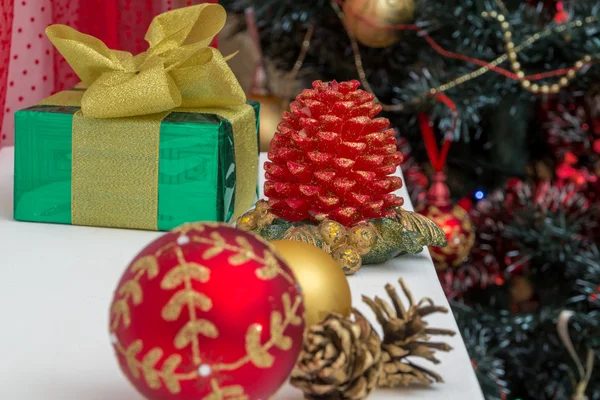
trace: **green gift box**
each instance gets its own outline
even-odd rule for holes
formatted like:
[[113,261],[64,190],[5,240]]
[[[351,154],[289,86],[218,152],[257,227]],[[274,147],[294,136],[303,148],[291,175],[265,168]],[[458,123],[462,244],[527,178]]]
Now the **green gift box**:
[[[158,205],[157,230],[169,230],[186,222],[203,221],[229,221],[234,211],[236,188],[236,161],[232,126],[229,121],[214,114],[180,112],[174,111],[162,120],[160,127],[158,170]],[[14,219],[21,221],[72,224],[72,134],[73,116],[81,108],[66,106],[39,105],[15,112],[15,162]],[[258,137],[260,103],[248,102],[255,110],[257,141]],[[94,157],[104,157],[95,153]]]

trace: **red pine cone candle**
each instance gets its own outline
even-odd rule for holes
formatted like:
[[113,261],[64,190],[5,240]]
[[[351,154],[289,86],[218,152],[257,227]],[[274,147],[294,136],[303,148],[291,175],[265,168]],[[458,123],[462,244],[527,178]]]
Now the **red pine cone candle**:
[[389,129],[389,119],[375,117],[383,108],[373,102],[375,96],[358,88],[359,82],[354,80],[340,83],[315,81],[312,89],[305,89],[290,106],[291,112],[285,112],[271,143],[271,150],[268,154],[270,162],[265,163],[266,179],[264,189],[273,213],[279,217],[292,222],[315,219],[326,217],[349,227],[365,220],[393,215],[392,208],[403,204],[403,199],[392,193],[402,186],[401,177],[393,176],[403,157],[397,150],[393,129]]

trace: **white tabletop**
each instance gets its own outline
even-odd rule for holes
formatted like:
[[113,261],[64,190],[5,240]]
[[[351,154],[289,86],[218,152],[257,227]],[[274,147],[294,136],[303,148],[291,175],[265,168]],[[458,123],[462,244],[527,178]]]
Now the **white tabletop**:
[[[13,166],[13,148],[3,148],[0,154],[0,398],[10,400],[135,400],[142,399],[122,375],[110,344],[108,333],[108,311],[113,292],[124,269],[139,250],[161,234],[153,232],[17,222],[12,220]],[[384,285],[388,282],[394,283],[402,276],[416,297],[431,297],[436,304],[448,306],[428,252],[417,256],[404,256],[378,266],[366,266],[349,279],[355,305],[375,323],[374,315],[360,301],[360,294],[385,296]],[[434,366],[422,359],[416,362],[431,367],[445,379],[445,383],[422,388],[377,390],[369,398],[375,400],[394,399],[401,396],[405,400],[413,399],[478,400],[483,398],[463,342],[458,334],[451,338],[442,338],[455,348],[449,353],[438,353],[441,364]],[[458,330],[451,313],[429,316],[431,326]],[[276,395],[275,399],[298,400],[304,398],[300,391],[288,385]],[[400,193],[406,200],[406,208],[411,209],[406,191],[402,189]]]

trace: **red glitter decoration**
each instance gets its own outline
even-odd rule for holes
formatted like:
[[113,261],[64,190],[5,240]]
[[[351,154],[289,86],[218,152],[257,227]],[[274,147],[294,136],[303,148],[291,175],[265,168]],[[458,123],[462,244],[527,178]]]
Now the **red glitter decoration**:
[[443,172],[438,172],[432,177],[433,182],[427,193],[425,202],[418,205],[414,210],[429,218],[442,228],[447,237],[447,246],[443,247],[430,247],[429,249],[437,270],[441,273],[450,267],[456,268],[460,266],[467,258],[475,240],[475,229],[466,210],[457,205],[453,205],[450,199],[450,195],[449,190],[445,182],[446,178]]
[[121,369],[138,391],[148,400],[245,399],[268,399],[285,383],[300,354],[305,326],[302,294],[291,270],[264,241],[253,235],[223,224],[196,223],[182,226],[156,239],[138,254],[123,274],[114,294],[110,316],[111,341]]
[[358,89],[359,81],[338,82],[315,81],[311,90],[304,90],[290,106],[291,112],[285,112],[271,143],[271,150],[268,154],[270,161],[265,163],[266,179],[264,190],[274,214],[288,221],[294,222],[325,217],[349,226],[365,220],[393,215],[392,208],[403,204],[403,199],[392,193],[403,185],[401,178],[393,175],[402,160],[402,155],[397,151],[394,130],[389,128],[389,119],[375,117],[383,108],[373,102],[374,96],[366,91]]
[[[438,147],[435,135],[429,117],[425,114],[419,114],[420,126],[428,156],[435,173],[432,177],[432,183],[425,197],[425,201],[414,208],[417,212],[431,219],[444,230],[447,240],[447,247],[430,247],[430,252],[435,263],[436,269],[440,272],[444,271],[450,267],[459,267],[467,257],[475,239],[475,230],[466,211],[458,205],[453,205],[450,198],[450,191],[446,183],[446,176],[443,171],[451,142],[447,136],[440,151]],[[453,101],[441,93],[435,99],[446,105],[455,115],[454,127],[456,123],[456,107]]]
[[557,11],[554,17],[554,21],[558,24],[560,24],[568,22],[569,18],[569,14],[568,12],[564,10],[564,5],[562,1],[558,1],[556,4],[556,11]]

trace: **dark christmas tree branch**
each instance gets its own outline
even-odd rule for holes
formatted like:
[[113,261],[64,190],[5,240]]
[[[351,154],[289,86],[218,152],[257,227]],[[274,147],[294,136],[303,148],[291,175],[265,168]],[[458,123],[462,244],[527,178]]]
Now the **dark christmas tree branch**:
[[[452,271],[455,277],[461,271],[467,275],[461,279],[454,278],[454,284],[463,281],[470,283],[463,290],[461,301],[452,305],[483,388],[490,398],[498,398],[498,391],[503,387],[504,394],[526,399],[569,399],[577,392],[576,381],[569,380],[569,372],[577,376],[575,366],[556,330],[559,316],[563,310],[571,310],[574,314],[569,323],[570,336],[579,357],[584,360],[591,348],[597,363],[600,359],[600,252],[597,245],[596,233],[600,216],[594,205],[571,184],[542,182],[534,185],[513,181],[502,191],[498,190],[477,205],[471,213],[476,229],[476,243],[468,261],[456,271]],[[600,397],[600,371],[595,369],[585,394],[593,400]],[[482,280],[487,272],[495,273],[496,279],[486,281]],[[514,285],[524,280],[532,287]]]
[[[351,43],[343,26],[326,0],[301,1],[282,0],[278,1],[224,1],[225,5],[238,10],[251,6],[255,6],[265,57],[275,61],[283,69],[291,70],[302,43],[302,34],[310,24],[315,24],[315,35],[304,66],[310,73],[306,76],[306,80],[335,78],[339,79],[356,78],[357,73],[351,53]],[[366,77],[375,94],[384,102],[414,104],[414,98],[420,98],[431,89],[473,72],[475,67],[458,60],[443,58],[426,44],[415,32],[404,32],[399,43],[385,49],[360,48]],[[468,57],[491,61],[504,53],[503,36],[499,26],[480,15],[484,11],[499,10],[496,2],[484,0],[454,1],[429,1],[417,2],[416,24],[443,48]],[[534,73],[570,66],[585,55],[598,55],[600,47],[599,31],[596,25],[583,28],[576,26],[534,42],[518,55],[522,69]],[[466,83],[448,92],[459,106],[463,131],[469,137],[469,127],[477,126],[485,109],[497,104],[502,97],[511,92],[518,92],[530,100],[534,97],[519,89],[519,83],[495,73],[488,73],[471,82]],[[512,36],[515,43],[522,43],[547,28],[551,29],[554,23],[545,21],[542,10],[523,2],[517,6],[508,4],[509,14],[505,16],[512,28]],[[573,1],[568,4],[568,13],[572,21],[598,16],[600,6],[588,1]],[[442,127],[449,126],[447,111],[438,106],[432,109],[434,118],[440,118]],[[593,67],[575,82],[582,87],[588,83],[587,77],[597,76],[597,68]],[[416,109],[430,109],[433,103],[418,104]],[[399,115],[391,118],[400,122]],[[416,112],[413,106],[408,112]]]
[[[456,105],[459,117],[456,139],[449,156],[448,181],[459,199],[481,185],[488,196],[469,213],[478,232],[475,245],[466,263],[439,276],[450,297],[456,299],[452,307],[484,392],[489,399],[557,400],[570,399],[577,392],[578,370],[556,330],[560,312],[571,309],[575,314],[569,321],[569,333],[579,358],[584,360],[590,348],[597,363],[585,392],[589,399],[600,400],[600,253],[598,200],[600,184],[577,181],[578,175],[549,182],[525,183],[526,170],[534,160],[549,160],[550,177],[571,152],[579,159],[563,167],[592,174],[600,165],[594,146],[600,124],[600,101],[594,85],[600,78],[600,68],[595,61],[600,55],[600,23],[585,23],[600,16],[600,2],[587,0],[566,0],[559,20],[555,0],[443,0],[416,0],[415,23],[431,40],[414,31],[402,31],[396,44],[380,50],[359,45],[357,53],[342,22],[328,0],[220,0],[230,10],[241,12],[247,7],[254,7],[265,59],[282,71],[292,71],[308,28],[315,27],[300,75],[308,88],[313,80],[346,80],[359,78],[355,57],[358,52],[365,79],[381,103],[403,105],[400,112],[385,113],[412,149],[412,164],[404,172],[408,188],[421,197],[424,189],[413,188],[409,176],[427,180],[416,164],[427,161],[416,114],[425,111],[438,129],[438,139],[453,129],[452,112],[429,96],[430,91],[461,79],[460,83],[442,90]],[[574,77],[556,98],[534,95],[523,88],[516,70],[538,85],[557,85],[562,77]],[[508,53],[503,21],[510,27],[510,38],[518,50],[516,58]],[[559,70],[572,67],[581,59],[591,59],[591,63],[582,63],[574,75]],[[472,58],[503,68],[479,73],[482,66]],[[439,48],[464,56],[459,59],[442,55]],[[490,19],[491,11],[503,14],[504,21]],[[510,176],[520,179],[505,186],[503,181]],[[586,95],[585,101],[564,99]],[[545,76],[556,69],[564,75]],[[503,189],[491,191],[494,185]]]

